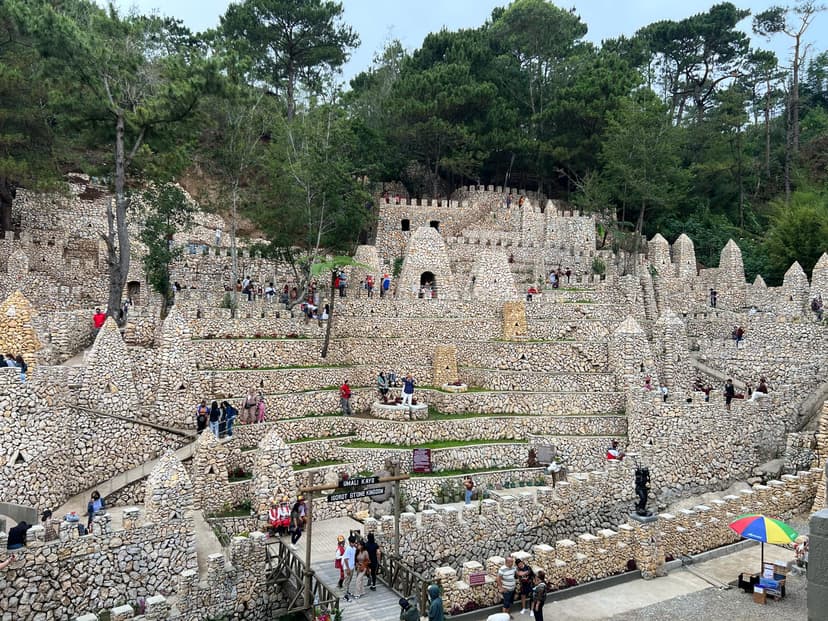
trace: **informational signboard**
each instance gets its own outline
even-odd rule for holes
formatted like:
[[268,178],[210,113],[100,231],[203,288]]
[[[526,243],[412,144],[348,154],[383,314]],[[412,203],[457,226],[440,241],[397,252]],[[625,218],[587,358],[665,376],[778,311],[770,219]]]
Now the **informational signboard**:
[[368,477],[355,477],[346,479],[342,481],[340,487],[343,488],[353,488],[365,486],[375,484],[379,482],[379,477],[375,476]]
[[379,488],[374,488],[333,493],[327,496],[327,502],[333,502],[351,500],[382,495],[385,491],[383,487],[377,487]]
[[471,586],[479,586],[485,584],[485,580],[487,575],[485,572],[479,572],[475,573],[468,574],[468,584]]
[[412,471],[415,473],[432,473],[431,449],[414,448],[413,451]]

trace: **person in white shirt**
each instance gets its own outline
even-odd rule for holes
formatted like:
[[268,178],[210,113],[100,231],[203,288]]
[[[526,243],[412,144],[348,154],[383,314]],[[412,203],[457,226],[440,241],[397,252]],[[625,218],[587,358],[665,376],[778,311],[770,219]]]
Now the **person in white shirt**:
[[343,588],[345,592],[344,597],[345,601],[349,601],[355,597],[349,591],[354,572],[356,555],[356,539],[353,535],[348,538],[348,545],[342,558],[342,566],[345,573],[345,577],[343,583]]
[[514,599],[516,584],[516,570],[513,557],[507,556],[505,560],[505,564],[499,568],[496,578],[496,582],[498,589],[502,596],[502,612],[509,615]]

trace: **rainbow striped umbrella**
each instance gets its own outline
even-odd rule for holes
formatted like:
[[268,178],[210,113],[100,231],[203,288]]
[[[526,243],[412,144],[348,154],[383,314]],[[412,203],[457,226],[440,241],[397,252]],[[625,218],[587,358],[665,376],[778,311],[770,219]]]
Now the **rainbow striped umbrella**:
[[764,543],[779,545],[793,543],[799,534],[785,522],[757,514],[746,514],[739,517],[728,526],[742,537],[762,542],[761,561],[764,567]]

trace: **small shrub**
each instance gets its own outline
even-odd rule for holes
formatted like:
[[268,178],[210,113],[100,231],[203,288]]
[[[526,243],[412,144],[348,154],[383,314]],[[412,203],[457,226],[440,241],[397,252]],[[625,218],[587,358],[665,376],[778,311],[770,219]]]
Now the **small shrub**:
[[602,276],[606,273],[606,264],[603,259],[599,257],[595,257],[592,262],[592,269],[593,273]]

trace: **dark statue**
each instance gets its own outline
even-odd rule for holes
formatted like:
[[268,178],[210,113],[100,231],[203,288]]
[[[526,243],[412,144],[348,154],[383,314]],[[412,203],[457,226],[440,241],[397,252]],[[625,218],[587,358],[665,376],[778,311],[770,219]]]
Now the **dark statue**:
[[635,490],[638,500],[635,509],[638,516],[649,516],[653,514],[646,509],[648,499],[650,478],[649,469],[638,465],[635,472]]

